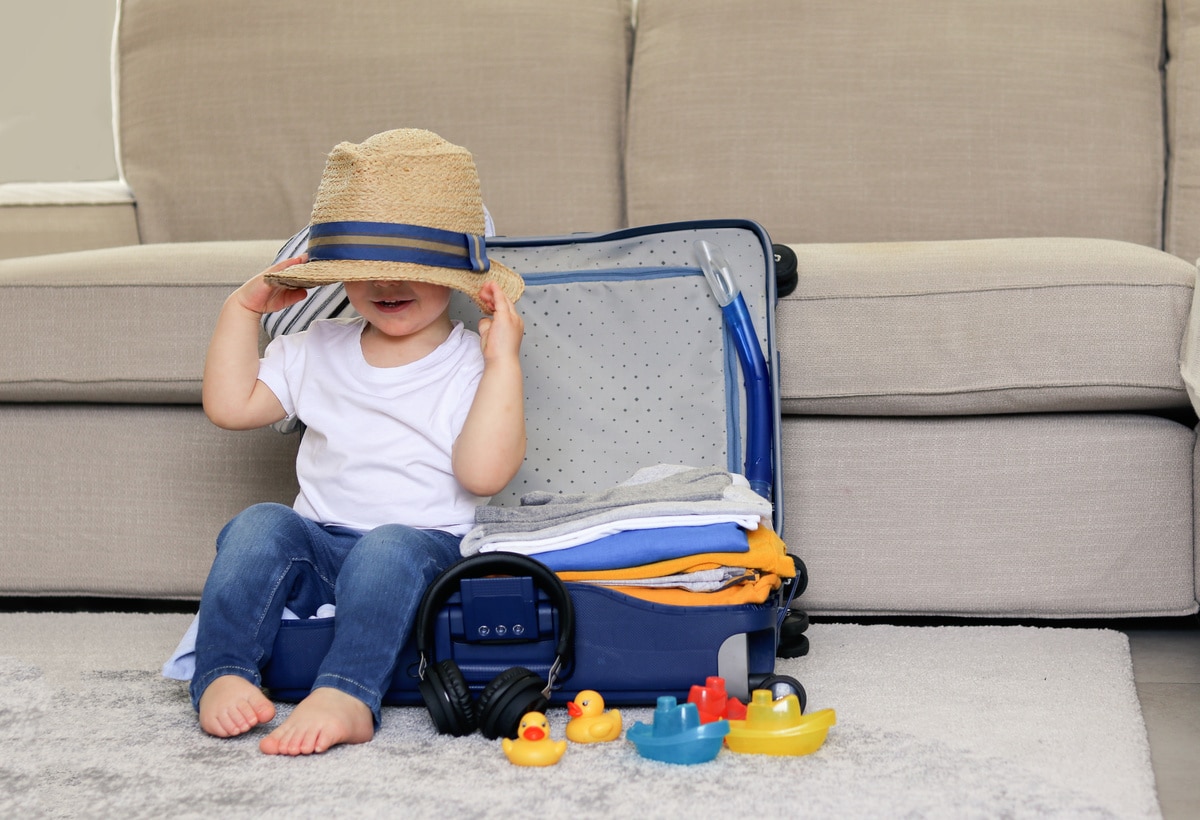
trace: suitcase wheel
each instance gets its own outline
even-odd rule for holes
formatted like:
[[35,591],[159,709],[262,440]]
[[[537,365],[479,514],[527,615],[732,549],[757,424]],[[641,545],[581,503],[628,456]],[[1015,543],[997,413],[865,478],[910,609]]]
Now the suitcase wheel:
[[779,658],[792,658],[806,656],[810,646],[808,637],[803,634],[807,629],[809,624],[809,615],[805,612],[789,608],[779,629],[779,635],[776,653]]
[[757,684],[752,685],[753,690],[765,689],[771,692],[772,700],[778,700],[795,694],[800,704],[801,714],[805,711],[807,703],[806,691],[801,683],[793,677],[785,675],[770,675]]

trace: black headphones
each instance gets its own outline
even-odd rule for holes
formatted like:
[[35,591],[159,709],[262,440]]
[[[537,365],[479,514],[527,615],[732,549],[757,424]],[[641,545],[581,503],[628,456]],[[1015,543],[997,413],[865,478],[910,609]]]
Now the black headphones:
[[[489,739],[514,736],[524,714],[531,711],[544,711],[557,677],[570,657],[574,630],[573,606],[565,586],[556,574],[536,560],[513,552],[472,555],[453,564],[432,582],[422,598],[414,632],[419,655],[418,686],[428,711],[440,733],[461,736],[469,734],[477,728]],[[560,617],[559,637],[555,650],[556,656],[545,681],[525,667],[510,667],[489,682],[475,702],[464,675],[452,659],[431,664],[436,617],[462,580],[492,576],[532,577],[537,585],[548,594]]]

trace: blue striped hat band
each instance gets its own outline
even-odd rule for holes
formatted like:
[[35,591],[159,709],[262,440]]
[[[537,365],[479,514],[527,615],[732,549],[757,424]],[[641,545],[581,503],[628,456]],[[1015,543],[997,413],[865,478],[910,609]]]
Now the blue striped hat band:
[[405,224],[358,221],[344,221],[312,224],[307,248],[310,261],[357,260],[407,263],[480,272],[487,272],[490,267],[483,236]]

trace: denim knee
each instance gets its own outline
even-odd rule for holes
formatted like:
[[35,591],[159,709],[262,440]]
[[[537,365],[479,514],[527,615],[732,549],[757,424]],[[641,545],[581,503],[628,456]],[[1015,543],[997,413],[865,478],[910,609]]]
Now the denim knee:
[[394,578],[398,577],[427,584],[443,570],[460,557],[459,548],[460,538],[441,531],[417,529],[399,523],[381,526],[365,534],[355,547],[347,563],[352,561],[372,567],[380,574]]
[[254,545],[272,541],[302,538],[307,541],[306,525],[303,518],[288,506],[273,502],[263,502],[248,507],[229,521],[218,534],[216,541],[218,551],[227,544],[240,544]]

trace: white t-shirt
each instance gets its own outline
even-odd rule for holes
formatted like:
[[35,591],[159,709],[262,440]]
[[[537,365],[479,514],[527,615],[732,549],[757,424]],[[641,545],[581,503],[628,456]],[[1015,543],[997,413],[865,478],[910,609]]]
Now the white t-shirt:
[[259,367],[259,377],[275,394],[289,415],[296,414],[307,426],[296,461],[300,491],[293,508],[312,520],[366,531],[390,522],[463,534],[473,526],[475,507],[488,501],[465,491],[454,477],[451,462],[452,447],[463,426],[484,369],[478,335],[456,322],[448,339],[432,353],[414,363],[394,368],[377,368],[365,362],[359,341],[366,322],[358,318],[314,321],[306,331],[277,337],[268,347]]

